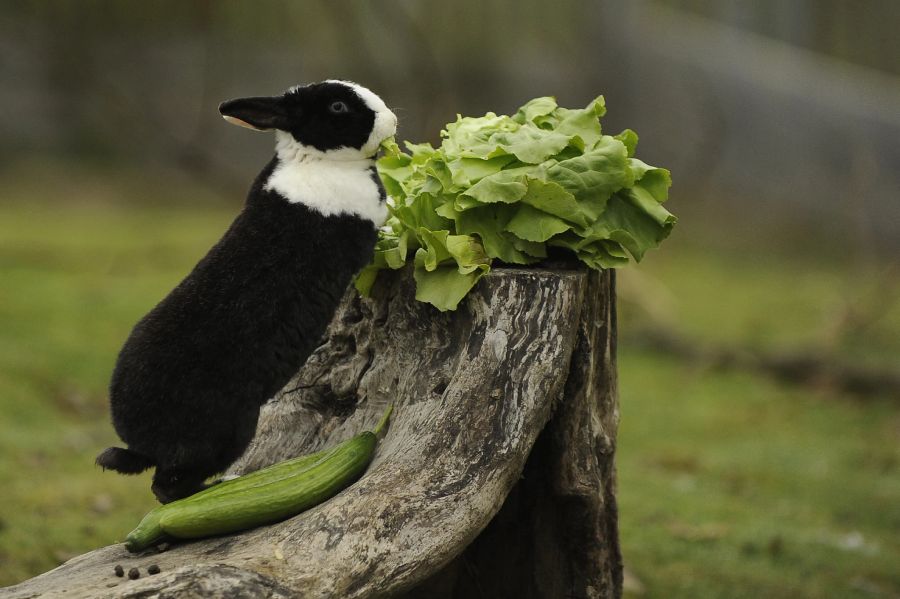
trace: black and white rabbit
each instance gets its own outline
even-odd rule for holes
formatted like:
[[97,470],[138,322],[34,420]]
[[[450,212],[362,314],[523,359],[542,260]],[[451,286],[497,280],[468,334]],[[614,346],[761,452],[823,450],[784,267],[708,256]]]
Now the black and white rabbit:
[[223,471],[243,453],[254,435],[260,407],[290,380],[317,345],[353,275],[371,260],[377,231],[386,218],[385,193],[375,170],[374,156],[381,142],[395,133],[397,119],[378,96],[356,83],[331,80],[292,88],[280,96],[243,98],[224,102],[218,109],[228,122],[258,130],[276,130],[276,154],[252,184],[244,208],[221,239],[182,282],[135,326],[119,355],[109,388],[113,426],[128,448],[109,447],[97,457],[98,465],[129,475],[155,466],[152,490],[163,504],[203,489],[205,479]]

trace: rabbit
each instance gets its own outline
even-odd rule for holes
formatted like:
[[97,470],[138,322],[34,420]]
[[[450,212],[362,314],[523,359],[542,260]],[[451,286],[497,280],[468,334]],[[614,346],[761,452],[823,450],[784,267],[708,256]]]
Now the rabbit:
[[291,88],[279,96],[232,99],[218,107],[225,121],[259,131],[275,130],[277,152],[252,183],[244,206],[227,231],[183,281],[135,325],[117,358],[109,388],[112,423],[127,448],[109,447],[95,459],[98,466],[131,475],[155,466],[151,489],[161,504],[182,498],[205,488],[207,479],[222,472],[244,452],[254,435],[261,406],[288,382],[315,349],[353,276],[372,259],[377,231],[387,217],[385,191],[377,175],[374,158],[381,142],[395,134],[398,119],[379,97],[364,87],[348,81],[331,80]]

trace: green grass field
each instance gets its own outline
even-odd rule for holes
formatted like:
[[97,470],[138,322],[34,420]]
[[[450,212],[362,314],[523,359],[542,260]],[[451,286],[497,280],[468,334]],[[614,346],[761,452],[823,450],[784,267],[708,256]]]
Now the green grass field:
[[[719,372],[624,344],[620,348],[621,424],[618,455],[621,528],[630,596],[659,598],[814,597],[900,597],[900,405],[896,398],[851,399],[827,390],[784,386],[747,372]],[[138,186],[146,197],[161,183],[125,180],[115,189],[97,188],[90,201],[45,203],[38,196],[61,191],[59,182],[38,190],[15,189],[16,201],[0,205],[0,502],[0,585],[12,584],[53,567],[69,557],[121,539],[153,504],[147,475],[128,478],[98,470],[91,462],[98,451],[117,441],[108,420],[105,390],[117,351],[134,322],[179,281],[225,228],[238,207],[195,201],[186,189],[181,204],[114,204],[114,197]],[[698,339],[766,348],[824,347],[843,358],[880,366],[900,363],[900,305],[880,306],[876,324],[836,332],[830,323],[853,306],[859,311],[877,303],[883,288],[881,273],[789,254],[747,252],[738,248],[709,251],[688,235],[677,235],[633,272],[622,272],[621,334],[662,321]]]

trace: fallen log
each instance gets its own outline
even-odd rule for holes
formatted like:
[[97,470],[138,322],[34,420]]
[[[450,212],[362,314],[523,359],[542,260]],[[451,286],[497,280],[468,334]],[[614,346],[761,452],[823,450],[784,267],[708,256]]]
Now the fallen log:
[[[238,474],[334,444],[375,423],[388,404],[395,404],[394,415],[370,469],[358,482],[330,500],[286,521],[236,534],[186,543],[132,555],[120,544],[88,552],[47,573],[0,591],[1,598],[64,597],[171,598],[196,597],[290,597],[319,598],[620,597],[622,581],[613,464],[618,416],[615,361],[614,273],[572,269],[506,269],[492,270],[454,312],[443,313],[415,300],[409,273],[383,273],[369,300],[347,293],[321,345],[289,385],[262,410],[255,441],[231,470]],[[142,573],[136,581],[114,575],[116,564]],[[147,575],[151,563],[159,566],[159,574]]]

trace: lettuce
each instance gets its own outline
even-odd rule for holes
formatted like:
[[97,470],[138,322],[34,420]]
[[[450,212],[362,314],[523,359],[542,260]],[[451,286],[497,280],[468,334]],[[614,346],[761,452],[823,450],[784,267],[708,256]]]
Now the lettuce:
[[613,137],[602,133],[600,119],[607,111],[601,95],[582,109],[561,108],[552,97],[534,98],[512,116],[489,114],[478,118],[460,116],[443,130],[441,147],[405,142],[406,153],[391,139],[383,144],[384,156],[378,160],[378,171],[389,195],[389,218],[380,232],[373,262],[356,277],[356,288],[367,296],[380,270],[401,268],[412,260],[418,298],[442,310],[453,310],[495,260],[509,264],[533,264],[547,257],[547,247],[565,248],[592,269],[614,268],[642,259],[647,250],[658,246],[669,234],[677,219],[663,207],[672,181],[668,170],[648,165],[635,157],[638,136],[629,129]]

